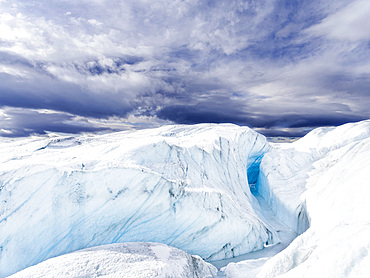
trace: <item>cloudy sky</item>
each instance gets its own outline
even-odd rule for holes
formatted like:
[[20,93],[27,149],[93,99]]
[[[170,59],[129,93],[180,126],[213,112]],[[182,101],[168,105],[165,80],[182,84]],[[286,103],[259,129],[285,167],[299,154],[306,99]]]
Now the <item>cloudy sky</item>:
[[218,123],[228,122],[249,126],[268,136],[301,136],[314,127],[340,124],[370,118],[370,0],[251,0],[247,1],[233,0],[39,0],[0,0],[0,136],[16,137],[53,132],[71,133],[98,132],[143,128],[175,123],[190,124],[207,122]]

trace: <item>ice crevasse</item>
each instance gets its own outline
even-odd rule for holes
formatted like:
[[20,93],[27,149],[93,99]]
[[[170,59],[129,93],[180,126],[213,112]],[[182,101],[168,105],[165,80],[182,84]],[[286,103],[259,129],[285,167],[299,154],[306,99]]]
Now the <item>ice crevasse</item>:
[[210,260],[228,258],[256,250],[279,241],[274,230],[270,229],[259,219],[254,211],[255,200],[248,185],[257,182],[260,159],[271,148],[264,137],[246,127],[225,124],[219,125],[204,124],[193,126],[170,126],[133,132],[121,132],[109,135],[15,139],[0,139],[0,278],[52,257],[89,247],[114,243],[145,241],[164,243]]

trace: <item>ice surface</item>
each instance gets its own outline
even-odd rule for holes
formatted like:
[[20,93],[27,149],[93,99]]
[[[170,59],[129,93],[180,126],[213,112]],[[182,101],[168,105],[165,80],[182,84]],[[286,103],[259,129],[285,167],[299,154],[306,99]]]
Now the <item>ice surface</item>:
[[[248,129],[230,125],[169,126],[156,129],[89,137],[32,138],[19,140],[0,139],[0,276],[4,276],[52,257],[87,247],[117,242],[138,241],[161,242],[201,256],[212,261],[229,258],[256,251],[239,257],[222,269],[219,274],[228,277],[368,277],[370,273],[370,182],[370,120],[332,128],[318,128],[294,143],[268,144],[264,137]],[[146,257],[132,271],[156,271],[160,268],[169,273],[174,270],[159,262],[171,261],[174,253],[164,245],[146,245],[139,248]],[[269,207],[282,222],[300,235],[285,249],[295,235],[275,218]],[[96,263],[103,259],[98,248]],[[215,263],[224,266],[228,260]]]
[[269,260],[247,261],[227,266],[224,272],[231,277],[241,277],[248,267],[255,277],[370,277],[370,204],[369,200],[370,192],[370,120],[357,123],[348,124],[335,128],[320,128],[313,131],[303,138],[291,144],[278,144],[265,155],[261,163],[260,176],[257,188],[260,193],[268,202],[281,220],[301,234],[284,250]]
[[199,256],[192,256],[181,250],[161,244],[155,243],[121,243],[90,248],[53,258],[19,272],[11,276],[13,278],[41,278],[45,277],[49,278],[100,277],[137,278],[160,277],[164,278],[171,277],[187,278],[204,277],[215,277],[217,273],[217,269],[213,266],[205,262]]
[[225,124],[221,125],[204,124],[193,126],[166,126],[161,128],[88,137],[84,136],[74,137],[37,138],[9,140],[0,140],[0,278],[52,257],[89,247],[105,244],[133,241],[147,241],[164,243],[198,255],[209,260],[218,260],[244,254],[277,242],[276,232],[268,228],[254,211],[255,199],[248,186],[248,179],[255,182],[259,170],[256,166],[269,148],[265,138],[248,128]]
[[[322,184],[317,186],[319,191],[326,190],[323,183],[332,182],[336,188],[340,185],[345,173],[351,169],[354,171],[360,171],[366,168],[369,162],[365,155],[363,161],[356,159],[361,153],[367,153],[369,147],[367,144],[370,134],[370,125],[369,121],[364,121],[358,123],[348,124],[335,128],[318,128],[311,132],[303,138],[293,143],[287,144],[279,144],[264,156],[261,165],[258,187],[258,191],[269,204],[280,219],[290,227],[299,233],[303,232],[308,228],[310,220],[307,215],[306,200],[302,195],[309,187],[316,186],[320,178]],[[342,205],[342,202],[335,200],[336,204]],[[331,180],[336,178],[336,184]],[[324,182],[324,176],[328,179]],[[362,148],[360,151],[355,148]],[[334,175],[333,171],[338,171]],[[354,188],[349,186],[348,189]]]

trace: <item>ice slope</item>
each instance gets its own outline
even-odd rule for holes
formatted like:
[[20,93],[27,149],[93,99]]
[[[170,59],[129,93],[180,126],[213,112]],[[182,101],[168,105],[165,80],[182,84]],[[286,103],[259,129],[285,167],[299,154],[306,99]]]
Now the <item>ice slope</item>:
[[19,272],[11,276],[13,278],[55,278],[94,277],[141,278],[155,277],[162,278],[177,277],[175,278],[215,277],[217,274],[217,269],[212,265],[205,262],[198,256],[192,256],[181,250],[161,244],[155,243],[119,243],[115,244],[90,248],[53,258]]
[[273,244],[278,240],[274,231],[267,228],[254,211],[253,206],[256,202],[250,191],[247,180],[254,184],[258,175],[258,165],[263,155],[269,148],[265,138],[249,129],[231,125],[220,125],[205,124],[193,126],[168,126],[155,129],[95,136],[18,139],[14,140],[0,139],[0,278],[52,257],[84,248],[106,244],[133,241],[161,242],[201,256],[209,260],[223,259],[263,248],[264,244]]
[[[331,127],[327,128],[319,128],[314,130],[301,139],[293,143],[285,144],[275,144],[275,148],[266,153],[261,164],[258,186],[258,191],[262,196],[270,205],[279,218],[290,227],[299,233],[304,232],[309,226],[310,218],[307,216],[306,199],[303,194],[306,190],[315,185],[326,176],[327,182],[335,180],[341,185],[344,174],[351,169],[354,171],[366,171],[366,166],[369,162],[366,154],[361,162],[356,157],[363,157],[363,154],[368,152],[369,147],[368,142],[370,135],[370,121],[363,121],[361,122],[348,124],[335,128]],[[323,181],[322,187],[315,187],[319,190],[324,190],[325,186]],[[335,169],[338,169],[334,176],[332,173]],[[353,188],[352,185],[347,188]],[[335,201],[338,205],[340,202]],[[358,169],[353,166],[358,166]]]
[[276,230],[281,242],[268,246],[263,249],[252,252],[247,254],[232,258],[219,261],[213,261],[212,264],[216,266],[220,270],[218,274],[219,277],[248,278],[255,278],[259,268],[270,258],[274,256],[286,248],[297,236],[297,234],[283,224],[278,220],[262,197],[255,192],[253,192],[260,205],[260,211],[256,210],[257,213],[266,224],[274,230]]
[[297,231],[302,232],[287,248],[263,264],[259,264],[254,268],[258,261],[231,265],[225,269],[225,273],[229,273],[234,277],[249,277],[242,273],[248,265],[254,272],[253,277],[369,277],[370,273],[370,158],[370,120],[356,123],[348,124],[335,128],[320,128],[313,131],[303,138],[294,143],[277,145],[262,158],[260,177],[257,187],[260,193],[268,201],[279,217]]

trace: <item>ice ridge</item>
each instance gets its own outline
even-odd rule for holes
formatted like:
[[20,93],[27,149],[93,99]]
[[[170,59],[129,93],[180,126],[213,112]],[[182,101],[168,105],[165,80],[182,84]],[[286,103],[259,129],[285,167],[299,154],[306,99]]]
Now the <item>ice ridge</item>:
[[228,258],[260,249],[277,241],[276,233],[265,225],[254,212],[255,200],[247,183],[255,184],[261,157],[271,148],[264,137],[248,128],[225,124],[218,125],[205,124],[192,126],[167,126],[155,129],[95,136],[17,139],[0,141],[0,200],[1,204],[0,219],[0,278],[52,257],[89,247],[114,243],[145,241],[164,243],[181,249],[209,260]]

